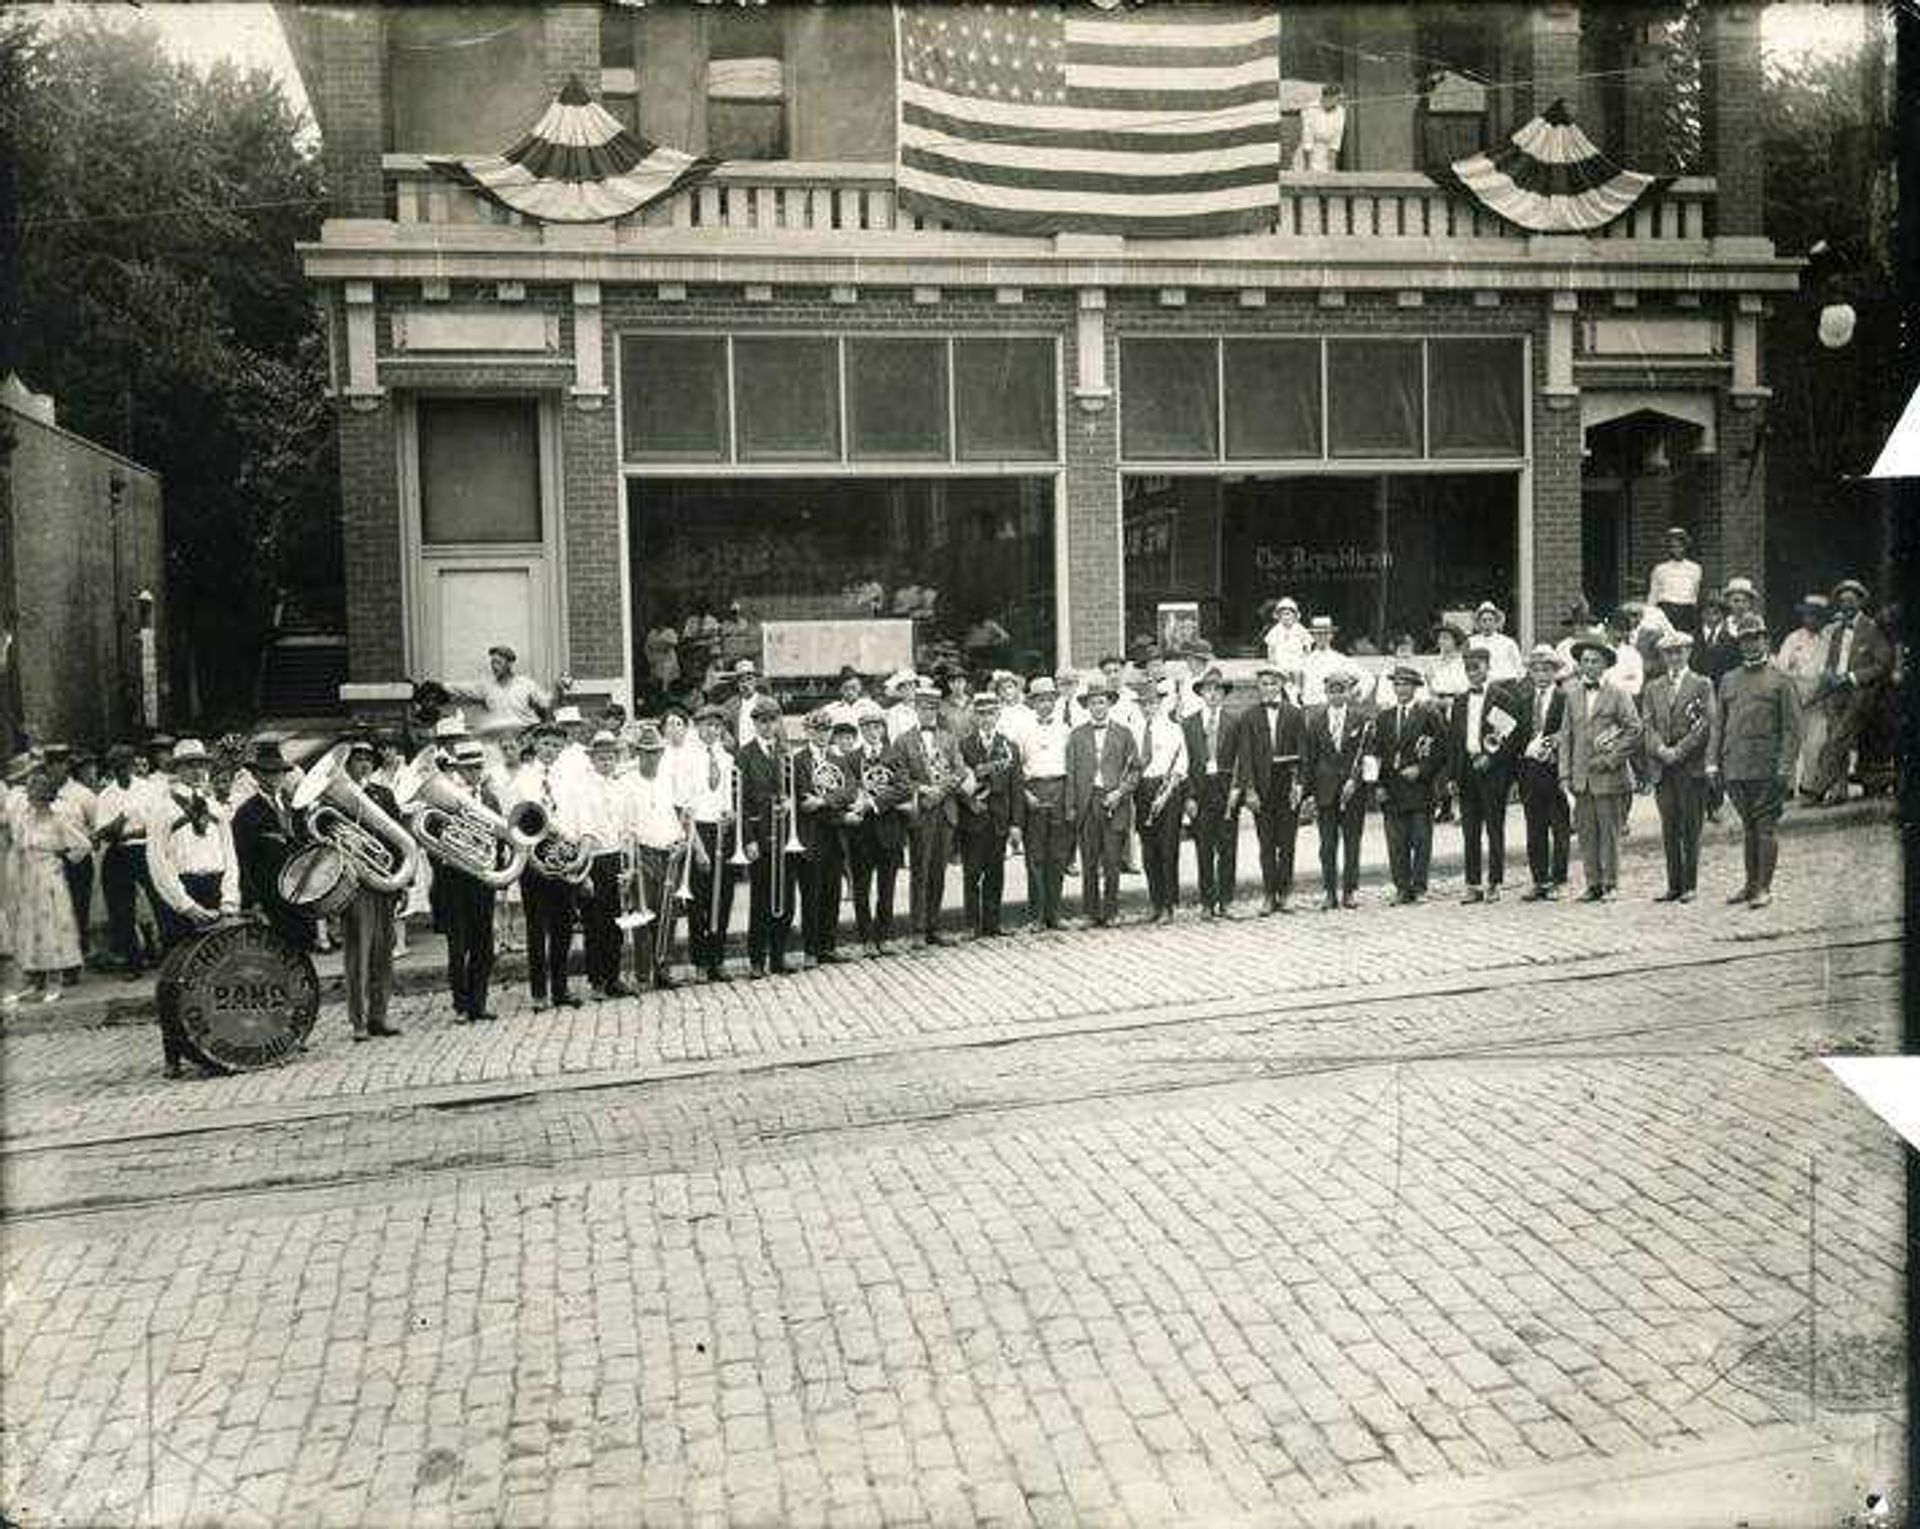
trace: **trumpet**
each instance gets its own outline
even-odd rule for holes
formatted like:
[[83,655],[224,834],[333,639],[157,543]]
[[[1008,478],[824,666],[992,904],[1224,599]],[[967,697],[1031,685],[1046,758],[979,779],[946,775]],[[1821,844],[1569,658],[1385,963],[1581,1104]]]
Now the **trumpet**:
[[406,816],[414,837],[431,860],[459,871],[498,891],[520,878],[531,848],[546,832],[545,811],[533,802],[520,803],[506,818],[461,790],[437,770],[422,771],[417,763],[402,771],[393,788],[396,801]]
[[309,770],[290,800],[294,810],[306,813],[309,832],[333,847],[358,885],[384,894],[398,893],[413,881],[419,851],[411,835],[350,778],[346,770],[347,744],[332,749]]
[[630,837],[622,841],[619,874],[620,908],[615,918],[616,927],[624,931],[631,931],[654,922],[655,916],[646,899],[644,871],[637,842]]

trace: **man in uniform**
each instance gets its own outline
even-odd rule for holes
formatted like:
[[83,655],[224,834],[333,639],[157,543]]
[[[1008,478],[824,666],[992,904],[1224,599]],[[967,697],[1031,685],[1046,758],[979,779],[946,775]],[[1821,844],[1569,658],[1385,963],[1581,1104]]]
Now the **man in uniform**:
[[710,702],[695,712],[696,742],[688,754],[681,782],[684,805],[694,827],[694,860],[690,888],[688,946],[690,961],[711,982],[729,981],[724,965],[734,891],[733,871],[729,859],[743,826],[736,822],[735,760],[726,740],[729,723],[724,709]]
[[[548,1006],[550,994],[553,1008],[580,1007],[580,1000],[570,994],[568,969],[577,904],[583,889],[564,879],[547,875],[530,856],[520,882],[527,923],[529,989],[536,1012]],[[559,772],[558,764],[566,741],[561,727],[548,721],[533,728],[534,759],[519,769],[511,781],[509,806],[531,801],[546,812],[550,827],[574,836],[582,832],[582,805],[577,785]]]
[[1358,678],[1351,669],[1343,668],[1328,671],[1323,678],[1326,702],[1309,709],[1302,731],[1302,781],[1315,803],[1323,892],[1322,909],[1356,908],[1361,846],[1367,807],[1365,760],[1367,753],[1367,721],[1354,699]]
[[1719,777],[1743,824],[1744,887],[1727,899],[1728,903],[1760,908],[1771,902],[1771,886],[1778,853],[1777,824],[1784,805],[1799,744],[1799,705],[1791,680],[1770,662],[1765,620],[1751,611],[1736,624],[1742,666],[1725,676],[1720,685],[1721,724],[1718,753],[1710,774]]
[[1140,778],[1134,794],[1134,817],[1151,905],[1150,923],[1174,922],[1179,900],[1179,857],[1186,777],[1185,730],[1177,719],[1167,715],[1167,706],[1176,698],[1172,680],[1140,682],[1137,691],[1141,722],[1134,735],[1140,758]]
[[938,686],[926,681],[915,690],[917,725],[894,745],[892,766],[912,789],[914,806],[911,822],[910,919],[914,933],[932,947],[947,943],[938,930],[948,861],[959,817],[956,796],[964,769],[955,735],[942,721],[943,698]]
[[1035,718],[1023,758],[1022,826],[1032,928],[1054,930],[1061,928],[1061,890],[1066,868],[1071,855],[1073,828],[1066,811],[1066,758],[1072,727],[1059,713],[1056,681],[1040,675],[1029,684],[1029,699]]
[[860,741],[847,762],[859,789],[846,815],[851,887],[858,938],[869,956],[886,954],[893,935],[895,892],[907,835],[907,818],[903,809],[911,792],[888,761],[890,717],[878,704],[867,700],[858,710]]
[[1260,697],[1237,721],[1235,779],[1252,814],[1258,840],[1265,913],[1288,913],[1293,881],[1300,804],[1304,795],[1304,780],[1300,767],[1304,749],[1304,711],[1288,697],[1286,668],[1271,662],[1262,662],[1255,673]]
[[1611,646],[1599,635],[1577,639],[1571,650],[1578,669],[1577,681],[1570,684],[1556,751],[1562,789],[1572,796],[1575,831],[1580,841],[1586,884],[1583,901],[1608,902],[1617,889],[1619,840],[1634,789],[1629,763],[1637,749],[1642,729],[1635,702],[1623,689],[1603,682],[1616,657]]
[[1497,901],[1504,881],[1507,806],[1515,766],[1523,741],[1514,704],[1505,686],[1491,682],[1491,656],[1477,638],[1465,651],[1463,661],[1469,688],[1454,704],[1449,718],[1448,787],[1458,796],[1467,888],[1463,901],[1470,904]]
[[1239,794],[1234,781],[1234,763],[1238,749],[1234,724],[1224,712],[1224,698],[1230,686],[1221,672],[1215,667],[1203,673],[1196,688],[1202,706],[1183,720],[1188,773],[1185,813],[1193,826],[1196,849],[1198,890],[1204,919],[1226,918],[1235,895]]
[[1688,667],[1694,639],[1686,630],[1674,629],[1660,640],[1659,652],[1664,671],[1645,687],[1642,713],[1644,752],[1648,777],[1654,783],[1656,804],[1661,822],[1667,874],[1666,891],[1654,900],[1691,902],[1696,894],[1700,846],[1706,802],[1706,771],[1718,754],[1719,712],[1712,683]]
[[634,724],[635,765],[618,782],[617,796],[622,825],[634,844],[644,906],[654,914],[654,922],[637,926],[634,935],[636,978],[657,991],[675,987],[664,957],[671,944],[671,927],[678,911],[674,895],[678,878],[667,875],[688,835],[681,820],[674,776],[663,767],[666,745],[659,727],[648,719]]
[[[442,860],[435,865],[435,884],[440,893],[446,931],[448,979],[455,1024],[497,1018],[487,1005],[495,954],[494,923],[495,889],[452,864]],[[448,757],[450,781],[464,797],[498,816],[501,802],[487,782],[488,758],[486,748],[474,737],[456,740]]]
[[846,871],[845,813],[853,801],[857,780],[844,751],[858,730],[851,718],[837,720],[832,708],[819,708],[806,718],[807,741],[794,755],[794,794],[798,803],[799,836],[804,847],[795,869],[800,879],[800,910],[804,953],[818,965],[840,961],[837,946],[839,914]]
[[1528,655],[1526,684],[1513,688],[1512,697],[1522,739],[1516,764],[1519,792],[1526,825],[1527,855],[1532,884],[1522,901],[1555,900],[1567,878],[1571,833],[1570,809],[1560,783],[1556,751],[1566,700],[1560,677],[1560,655],[1552,645],[1537,643]]
[[985,690],[973,698],[974,728],[960,743],[961,760],[972,773],[974,789],[962,797],[958,828],[962,858],[964,907],[969,931],[978,937],[1000,937],[1005,867],[1009,840],[1014,831],[1022,795],[1020,750],[1000,729],[1001,706],[997,696]]
[[1110,717],[1113,694],[1103,683],[1086,691],[1088,721],[1073,731],[1068,742],[1066,784],[1067,814],[1076,829],[1081,856],[1084,916],[1096,927],[1108,927],[1117,917],[1118,886],[1124,850],[1132,829],[1132,795],[1139,778],[1140,759],[1131,731]]
[[297,950],[310,951],[314,942],[314,920],[302,910],[287,903],[280,893],[279,878],[287,859],[307,839],[289,798],[289,765],[278,742],[262,738],[256,742],[247,766],[259,788],[234,811],[231,830],[242,883],[244,906],[258,909],[278,935]]
[[779,703],[768,697],[758,697],[750,710],[754,735],[740,747],[735,760],[741,778],[742,826],[749,862],[749,909],[748,952],[751,977],[787,975],[786,951],[802,883],[802,858],[786,853],[785,842],[789,831],[783,761],[787,752]]
[[1427,895],[1436,785],[1446,765],[1446,730],[1439,711],[1432,703],[1414,699],[1424,677],[1413,664],[1399,664],[1389,672],[1395,698],[1393,706],[1382,710],[1376,718],[1373,743],[1383,821],[1396,904],[1417,903]]

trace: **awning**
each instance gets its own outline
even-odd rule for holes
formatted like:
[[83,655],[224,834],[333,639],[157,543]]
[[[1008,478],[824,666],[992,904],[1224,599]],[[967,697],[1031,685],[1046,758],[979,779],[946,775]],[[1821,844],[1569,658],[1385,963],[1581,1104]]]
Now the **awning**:
[[1588,233],[1607,225],[1670,184],[1674,177],[1650,175],[1619,167],[1602,154],[1572,120],[1563,102],[1558,100],[1516,131],[1508,144],[1492,154],[1483,151],[1430,174],[1437,183],[1465,194],[1507,222],[1533,233]]

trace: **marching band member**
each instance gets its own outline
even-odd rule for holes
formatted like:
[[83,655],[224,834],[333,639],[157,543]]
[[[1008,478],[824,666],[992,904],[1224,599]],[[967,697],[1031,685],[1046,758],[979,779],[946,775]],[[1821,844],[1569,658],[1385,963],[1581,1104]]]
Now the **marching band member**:
[[1179,900],[1179,856],[1183,818],[1182,805],[1187,767],[1184,731],[1179,721],[1166,714],[1166,705],[1175,698],[1173,681],[1146,679],[1136,688],[1141,721],[1135,737],[1140,760],[1140,779],[1135,789],[1133,813],[1151,905],[1150,923],[1173,922]]
[[848,761],[860,788],[846,815],[852,894],[858,937],[869,956],[884,955],[892,938],[895,890],[907,835],[907,820],[904,810],[910,795],[909,788],[888,763],[890,717],[877,703],[866,700],[858,711],[860,742]]
[[152,920],[158,922],[158,902],[147,864],[148,822],[155,797],[150,778],[135,771],[139,755],[128,745],[118,743],[107,751],[110,776],[97,795],[95,836],[104,847],[101,859],[101,883],[106,903],[111,947],[129,981],[139,976],[155,955],[149,942],[144,940],[138,917],[138,903],[143,896]]
[[1655,800],[1661,823],[1667,874],[1666,891],[1654,900],[1692,902],[1697,889],[1699,850],[1706,804],[1706,771],[1718,754],[1720,719],[1712,683],[1688,668],[1694,638],[1686,630],[1674,629],[1662,637],[1659,652],[1664,671],[1647,685],[1642,716],[1646,769],[1655,786]]
[[578,706],[570,704],[557,707],[551,721],[561,732],[563,744],[553,766],[555,778],[571,787],[580,787],[591,781],[596,774],[587,743],[593,733]]
[[803,846],[799,867],[803,951],[816,963],[838,962],[837,928],[846,870],[846,847],[843,831],[844,816],[855,795],[855,778],[844,751],[858,727],[850,720],[836,721],[830,708],[819,708],[806,718],[807,742],[794,755],[794,796],[798,804],[798,833]]
[[1427,893],[1434,814],[1434,787],[1445,768],[1446,729],[1437,704],[1414,699],[1423,677],[1415,665],[1399,664],[1391,671],[1397,697],[1393,706],[1378,713],[1372,744],[1396,903],[1408,904],[1420,901]]
[[[361,882],[341,915],[346,1004],[354,1041],[402,1034],[386,1021],[392,983],[395,909],[405,890],[396,894],[378,890]],[[378,757],[372,741],[362,738],[351,741],[345,760],[346,773],[391,819],[403,821],[391,791],[372,779]]]
[[902,774],[913,791],[913,816],[911,821],[910,920],[914,932],[930,947],[947,943],[937,928],[944,895],[947,864],[957,823],[958,806],[954,799],[964,770],[954,733],[942,724],[942,693],[927,681],[915,690],[917,726],[894,745],[893,767]]
[[290,800],[289,767],[279,744],[271,739],[257,739],[248,767],[256,782],[256,791],[233,812],[231,831],[241,878],[243,907],[258,909],[275,932],[297,951],[310,951],[314,943],[314,919],[282,898],[279,879],[288,857],[307,840],[303,825]]
[[444,687],[452,700],[481,703],[488,717],[508,721],[517,729],[527,729],[551,711],[557,697],[568,691],[571,681],[562,675],[549,693],[530,678],[514,672],[517,655],[511,646],[496,643],[488,649],[489,677],[474,684],[455,684]]
[[1114,694],[1102,681],[1085,692],[1088,721],[1074,729],[1068,740],[1066,782],[1067,814],[1076,831],[1081,856],[1084,915],[1095,927],[1109,927],[1117,917],[1118,887],[1125,844],[1132,833],[1133,795],[1140,773],[1140,753],[1130,730],[1110,717]]
[[1066,756],[1072,725],[1059,712],[1057,682],[1043,674],[1030,682],[1029,694],[1034,720],[1022,759],[1022,803],[1021,820],[1028,884],[1029,915],[1033,929],[1058,930],[1061,926],[1061,887],[1072,850],[1073,828],[1066,810]]
[[671,925],[676,916],[675,883],[668,873],[688,836],[681,817],[676,782],[666,763],[667,748],[660,729],[651,721],[639,721],[634,741],[636,768],[619,779],[616,793],[624,832],[636,847],[637,871],[645,904],[655,915],[656,924],[641,926],[635,934],[635,977],[657,991],[675,987],[664,958],[671,941]]
[[[1464,667],[1469,688],[1456,702],[1448,721],[1448,790],[1457,797],[1464,847],[1466,890],[1462,900],[1469,904],[1497,901],[1504,881],[1507,807],[1516,762],[1523,740],[1516,708],[1507,686],[1492,680],[1490,651],[1476,639],[1464,652]],[[1485,880],[1483,885],[1483,839]]]
[[[152,804],[147,830],[149,869],[161,902],[160,912],[162,945],[169,948],[197,930],[240,912],[241,886],[229,824],[207,790],[208,753],[200,739],[184,738],[171,750],[172,786]],[[163,1008],[159,1017],[166,1077],[181,1078],[185,1046],[179,1024]]]
[[1532,885],[1522,901],[1554,900],[1566,882],[1572,821],[1567,799],[1560,786],[1556,750],[1566,699],[1560,673],[1561,656],[1553,645],[1542,643],[1532,647],[1527,660],[1528,680],[1511,692],[1523,741],[1516,765],[1519,793],[1525,821],[1528,863]]
[[[787,975],[786,949],[802,885],[802,866],[786,851],[788,796],[785,772],[789,755],[783,734],[780,703],[763,695],[754,702],[751,711],[754,734],[737,752],[735,762],[740,774],[741,826],[745,838],[750,892],[748,944],[751,977]],[[797,772],[800,766],[796,757],[791,767]]]
[[1361,848],[1367,809],[1366,763],[1369,719],[1355,699],[1359,678],[1351,668],[1329,669],[1322,677],[1326,701],[1309,709],[1303,729],[1302,779],[1315,804],[1323,891],[1322,909],[1356,908]]
[[1009,836],[1015,833],[1023,794],[1020,749],[1001,729],[1001,703],[996,695],[984,691],[973,698],[975,728],[960,744],[960,757],[971,773],[973,787],[961,795],[959,826],[963,874],[963,899],[968,928],[977,937],[1000,937],[1004,932],[1000,920]]
[[[494,924],[496,896],[494,889],[453,864],[441,863],[437,873],[445,918],[449,985],[456,1024],[497,1018],[487,1005],[495,955]],[[451,778],[466,797],[490,811],[501,814],[501,798],[488,779],[486,748],[475,738],[457,740],[451,751]]]
[[1612,647],[1597,635],[1576,640],[1571,650],[1579,670],[1578,680],[1571,686],[1557,747],[1561,785],[1573,798],[1575,831],[1580,841],[1587,885],[1582,900],[1596,902],[1609,901],[1617,886],[1619,833],[1633,792],[1629,761],[1639,742],[1642,727],[1633,699],[1622,688],[1602,682],[1615,657]]
[[732,870],[727,858],[743,829],[736,817],[736,769],[733,754],[725,741],[730,723],[722,706],[711,702],[701,707],[694,718],[697,732],[693,767],[678,783],[677,799],[684,803],[695,830],[688,941],[690,959],[709,981],[728,982],[724,961],[734,893]]
[[[520,881],[527,926],[529,992],[536,1012],[547,1007],[550,994],[553,1008],[580,1007],[580,1000],[570,994],[568,968],[577,902],[585,889],[542,872],[530,855]],[[567,741],[559,724],[545,721],[532,728],[534,759],[518,769],[509,786],[507,807],[526,801],[537,803],[546,812],[551,828],[576,836],[581,830],[582,805],[578,789],[561,774],[557,764]]]
[[1196,685],[1202,708],[1183,720],[1188,771],[1186,815],[1195,832],[1198,886],[1204,919],[1226,918],[1235,893],[1239,796],[1232,779],[1236,752],[1235,725],[1225,714],[1223,700],[1230,686],[1218,668],[1209,668]]
[[580,907],[586,972],[589,986],[596,998],[631,997],[633,990],[622,981],[623,937],[616,920],[621,909],[621,888],[626,830],[621,800],[615,793],[620,742],[613,732],[603,730],[593,736],[588,751],[593,774],[575,785],[578,796],[578,831],[593,838],[596,850],[589,875],[590,892],[584,896]]
[[1292,889],[1300,804],[1304,794],[1301,760],[1304,748],[1304,711],[1288,697],[1288,669],[1271,661],[1260,664],[1255,674],[1260,694],[1255,706],[1240,717],[1236,726],[1234,781],[1252,813],[1258,839],[1265,912],[1286,914]]

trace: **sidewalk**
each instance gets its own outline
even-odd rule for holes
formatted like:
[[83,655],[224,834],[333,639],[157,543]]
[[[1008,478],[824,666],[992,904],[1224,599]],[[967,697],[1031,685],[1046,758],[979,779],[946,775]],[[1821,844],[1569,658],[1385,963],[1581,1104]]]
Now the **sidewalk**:
[[[109,1024],[146,1023],[153,1017],[154,983],[151,974],[133,982],[115,972],[90,970],[54,1004],[26,1001],[0,1019],[7,1034],[22,1035]],[[438,990],[445,982],[445,940],[418,918],[409,929],[409,951],[394,962],[394,991],[399,994]],[[1791,810],[1782,821],[1782,836],[1833,831],[1875,821],[1894,824],[1890,800],[1862,798],[1838,808]],[[1622,853],[1635,859],[1661,854],[1658,818],[1651,795],[1635,797]],[[1362,894],[1369,899],[1378,895],[1388,876],[1384,837],[1373,814],[1362,845]],[[1303,906],[1319,896],[1318,835],[1307,830],[1300,835],[1295,860],[1295,903]],[[1459,877],[1463,851],[1457,825],[1437,825],[1432,866],[1437,887]],[[1241,901],[1260,892],[1258,846],[1251,820],[1243,815],[1235,881]],[[1739,821],[1729,806],[1718,824],[1707,823],[1702,854],[1705,866],[1739,851]],[[1524,817],[1517,806],[1510,809],[1507,835],[1510,887],[1526,885]],[[1005,893],[1010,928],[1022,923],[1026,894],[1024,860],[1015,855],[1008,866]],[[324,1001],[339,997],[343,983],[343,958],[336,952],[313,957]],[[524,978],[524,953],[502,951],[494,971],[496,985]],[[1122,878],[1122,909],[1138,912],[1145,904],[1145,880],[1137,873]],[[961,917],[960,869],[950,867],[945,905],[947,925],[956,927]],[[1192,852],[1182,849],[1182,899],[1191,903],[1194,884]],[[743,940],[746,916],[744,894],[737,893],[733,924],[734,945]],[[904,872],[897,893],[897,923],[904,924],[907,886]],[[1066,885],[1069,912],[1078,906],[1078,877]],[[1572,858],[1577,885],[1579,846],[1575,840]],[[844,909],[842,930],[851,930],[851,909]],[[684,944],[684,922],[676,936],[676,949]],[[1790,876],[1793,862],[1787,855],[1782,868]]]

